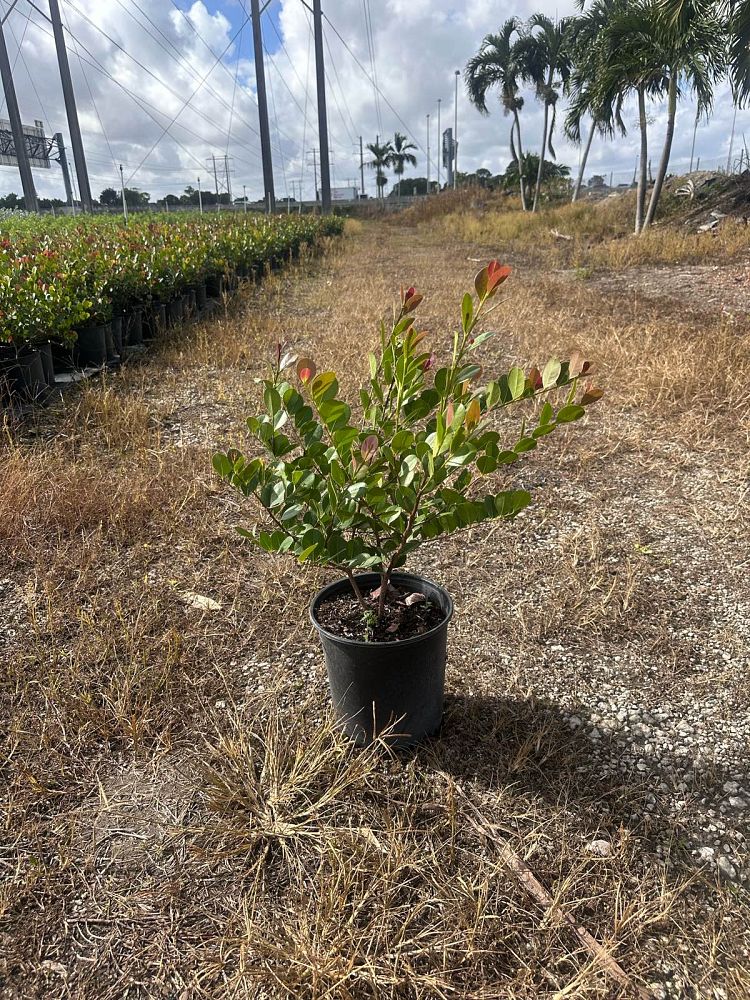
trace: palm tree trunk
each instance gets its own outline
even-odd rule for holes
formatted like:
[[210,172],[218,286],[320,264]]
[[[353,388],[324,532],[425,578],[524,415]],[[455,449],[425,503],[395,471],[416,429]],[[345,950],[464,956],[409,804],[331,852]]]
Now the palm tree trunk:
[[596,121],[592,119],[591,127],[586,144],[571,201],[576,203],[581,189],[587,160],[590,150],[596,127]]
[[538,207],[542,178],[544,161],[547,143],[547,137],[549,110],[549,104],[545,97],[544,112],[543,141],[541,150],[532,210],[532,212],[536,212]]
[[668,90],[668,114],[667,127],[664,145],[660,162],[643,227],[642,232],[646,230],[652,223],[654,218],[669,163],[674,132],[677,106],[677,79],[674,72],[670,78]]
[[641,140],[640,145],[639,170],[636,203],[635,233],[640,234],[643,224],[647,184],[647,160],[648,156],[647,139],[647,124],[645,98],[645,91],[643,87],[638,88],[638,101],[640,136]]
[[527,208],[525,187],[523,154],[521,136],[520,123],[517,110],[514,109],[514,120],[516,131],[518,147],[517,151],[519,176],[520,192],[522,211],[526,212]]

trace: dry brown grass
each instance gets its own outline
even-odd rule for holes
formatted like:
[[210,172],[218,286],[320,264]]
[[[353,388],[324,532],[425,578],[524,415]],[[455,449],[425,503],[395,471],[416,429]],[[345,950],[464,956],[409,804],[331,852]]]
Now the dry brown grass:
[[[748,711],[741,625],[733,610],[749,598],[737,553],[747,541],[748,331],[721,319],[710,326],[658,304],[632,303],[526,267],[510,281],[488,368],[581,346],[593,357],[608,395],[586,422],[539,451],[518,475],[535,492],[536,506],[514,526],[474,530],[422,552],[415,568],[445,584],[460,605],[450,639],[449,694],[442,737],[408,755],[349,747],[329,720],[323,662],[306,620],[306,601],[323,576],[243,548],[232,528],[251,514],[210,473],[210,451],[241,439],[265,357],[278,339],[340,370],[347,390],[358,384],[380,312],[401,284],[414,281],[428,293],[423,317],[438,347],[447,343],[459,299],[488,244],[447,242],[438,228],[351,227],[348,242],[245,291],[215,319],[164,345],[148,361],[71,395],[64,407],[7,439],[0,455],[0,709],[3,725],[0,879],[0,997],[91,1000],[227,998],[338,1000],[510,1000],[615,998],[623,991],[559,916],[565,908],[640,985],[656,982],[691,1000],[749,997],[746,882],[726,883],[690,853],[709,819],[706,811],[732,770],[724,757],[688,771],[675,751],[639,770],[629,734],[604,730],[596,746],[568,720],[572,711],[587,723],[604,692],[617,691],[651,709],[668,702],[677,715],[722,687],[707,739],[725,747],[724,723]],[[467,799],[526,863],[554,900],[541,906],[511,873],[498,846],[472,826]],[[585,847],[596,836],[612,843],[612,855],[597,859]],[[216,611],[191,605],[195,593],[214,599]],[[513,259],[532,247],[521,238],[508,246]],[[718,649],[736,650],[731,663],[714,659]],[[725,588],[735,604],[710,603]]]

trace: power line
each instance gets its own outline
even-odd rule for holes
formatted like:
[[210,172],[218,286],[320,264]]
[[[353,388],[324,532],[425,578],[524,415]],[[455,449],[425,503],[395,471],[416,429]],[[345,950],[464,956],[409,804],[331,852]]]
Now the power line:
[[426,154],[426,151],[419,140],[399,114],[382,91],[379,88],[356,55],[326,13],[322,15],[330,25],[332,29],[346,50],[366,77],[373,85],[382,98],[386,105],[406,131],[407,135],[412,139],[419,150]]
[[375,58],[374,39],[372,28],[371,12],[369,0],[363,0],[363,6],[365,25],[365,29],[368,47],[374,92],[374,101],[379,131],[382,133],[382,125],[381,112],[379,100]]

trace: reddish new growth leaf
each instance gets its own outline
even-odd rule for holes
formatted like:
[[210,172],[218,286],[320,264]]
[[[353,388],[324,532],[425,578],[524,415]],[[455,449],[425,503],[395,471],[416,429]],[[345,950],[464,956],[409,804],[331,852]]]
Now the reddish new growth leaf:
[[435,367],[436,361],[436,356],[433,351],[425,360],[422,365],[423,371],[428,371]]
[[447,405],[445,417],[446,421],[446,426],[450,427],[453,422],[455,414],[453,401],[451,399]]
[[311,358],[301,358],[297,363],[296,369],[298,377],[303,384],[306,384],[314,378],[317,370],[315,364]]
[[379,443],[378,438],[374,435],[370,435],[361,443],[360,452],[363,461],[370,465],[378,451]]
[[503,283],[509,276],[512,270],[510,266],[504,265],[500,265],[495,259],[487,265],[488,279],[488,293],[492,294],[499,285]]
[[414,311],[423,299],[422,295],[416,291],[415,287],[411,286],[405,290],[402,289],[402,314],[406,314]]
[[543,387],[543,383],[542,376],[537,366],[533,366],[530,371],[527,377],[527,381],[529,384],[535,391]]
[[488,265],[477,273],[474,283],[476,292],[480,299],[492,296],[501,283],[505,281],[510,274],[512,269],[506,265],[500,265],[497,260],[492,260]]
[[589,405],[599,400],[603,395],[603,390],[592,385],[587,386],[583,396],[580,402],[583,406]]

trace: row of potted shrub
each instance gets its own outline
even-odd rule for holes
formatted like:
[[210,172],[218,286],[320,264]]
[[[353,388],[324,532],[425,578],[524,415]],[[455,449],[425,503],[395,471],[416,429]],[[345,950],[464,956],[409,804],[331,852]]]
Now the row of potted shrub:
[[98,366],[117,360],[124,348],[142,341],[144,322],[147,334],[203,307],[207,294],[219,295],[224,282],[274,266],[298,252],[301,246],[341,232],[341,219],[308,217],[202,216],[198,214],[177,219],[167,216],[132,221],[128,226],[113,218],[43,219],[32,217],[4,220],[0,226],[0,383],[17,386],[28,396],[39,397],[45,386],[54,384],[54,368]]

